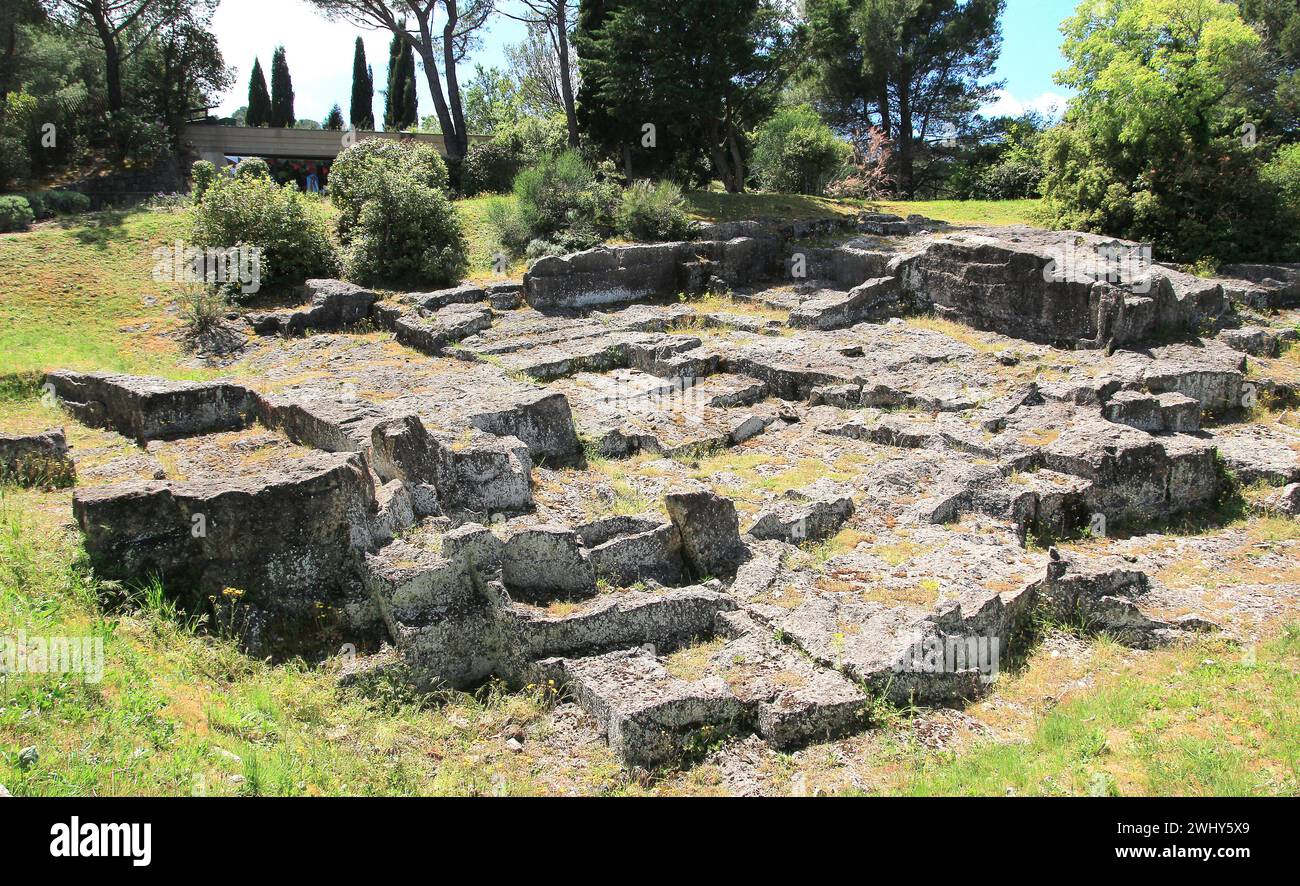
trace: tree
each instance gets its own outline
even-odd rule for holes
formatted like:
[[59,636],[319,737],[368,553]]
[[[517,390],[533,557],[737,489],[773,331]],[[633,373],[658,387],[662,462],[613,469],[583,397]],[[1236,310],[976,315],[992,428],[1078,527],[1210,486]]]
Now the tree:
[[657,0],[589,0],[582,6],[577,40],[583,73],[579,101],[579,120],[587,122],[589,139],[611,153],[621,154],[628,178],[640,170],[687,177],[697,158],[703,157],[730,192],[745,188],[745,133],[768,115],[788,71],[795,39],[776,2],[765,0],[684,0],[667,7]]
[[576,0],[518,0],[519,8],[513,11],[502,10],[501,15],[527,24],[528,40],[516,49],[516,55],[511,58],[512,65],[522,64],[528,75],[527,80],[520,78],[520,83],[535,91],[532,100],[553,103],[565,114],[570,147],[578,147],[579,135],[575,101],[576,73],[571,57],[571,23],[575,18]]
[[495,67],[485,69],[482,65],[476,65],[474,76],[464,89],[464,110],[467,129],[474,134],[492,134],[500,125],[516,123],[522,115],[522,100],[519,86],[512,77]]
[[271,100],[263,71],[260,65],[260,61],[256,58],[249,81],[248,101],[245,124],[252,127],[268,126],[271,114]]
[[353,128],[359,130],[374,130],[375,124],[373,109],[373,77],[367,65],[363,40],[359,35],[355,43],[351,100],[350,105],[349,120]]
[[946,140],[961,132],[1001,84],[985,80],[994,72],[1002,41],[999,19],[1006,0],[808,0],[810,75],[819,88],[819,105],[833,108],[828,117],[841,126],[877,126],[895,140],[896,181],[904,195],[911,197],[927,181],[917,173],[917,162],[934,141]]
[[1272,150],[1268,140],[1243,137],[1243,125],[1258,119],[1260,96],[1267,96],[1268,73],[1257,62],[1262,37],[1239,17],[1236,5],[1218,0],[1114,0],[1105,4],[1085,4],[1062,27],[1067,68],[1057,74],[1057,82],[1077,91],[1062,124],[1043,135],[1046,172],[1043,187],[1047,207],[1057,225],[1152,242],[1163,256],[1186,262],[1204,258],[1270,258],[1282,241],[1277,194],[1261,182],[1259,170]]
[[1300,136],[1300,4],[1292,0],[1241,0],[1240,8],[1243,19],[1258,28],[1262,35],[1263,64],[1270,75],[1271,98],[1268,111],[1273,123],[1293,140]]
[[169,0],[171,8],[163,23],[138,54],[138,92],[146,110],[163,120],[174,148],[179,151],[181,126],[197,111],[206,109],[211,97],[225,91],[231,83],[233,74],[226,66],[215,36],[209,29],[212,16],[217,6],[217,0]]
[[274,52],[272,62],[270,109],[268,124],[273,127],[292,128],[295,122],[293,88],[284,47],[279,45]]
[[49,0],[51,13],[69,26],[98,40],[105,55],[104,73],[109,111],[116,115],[126,107],[123,89],[123,65],[139,51],[165,21],[171,6],[162,0]]
[[[479,32],[492,10],[493,0],[421,0],[309,0],[327,17],[345,19],[360,27],[387,30],[407,42],[420,59],[431,94],[447,154],[454,160],[462,160],[469,146],[456,67],[465,59],[476,43]],[[441,9],[441,31],[435,31],[435,14]]]
[[341,131],[344,127],[344,120],[340,106],[335,102],[322,124],[322,128],[326,130],[337,131]]
[[411,128],[418,122],[418,100],[415,76],[414,54],[409,44],[394,35],[390,45],[387,87],[385,95],[384,128],[391,131],[398,131]]

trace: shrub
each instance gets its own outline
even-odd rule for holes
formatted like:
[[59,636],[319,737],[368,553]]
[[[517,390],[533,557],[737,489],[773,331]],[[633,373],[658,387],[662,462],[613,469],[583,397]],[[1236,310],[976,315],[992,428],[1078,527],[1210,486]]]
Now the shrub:
[[52,190],[42,193],[45,202],[51,211],[58,214],[75,214],[89,211],[91,204],[90,198],[86,195],[79,192],[64,190]]
[[680,187],[669,181],[654,183],[647,180],[639,180],[623,191],[619,215],[619,229],[636,239],[651,241],[667,241],[688,239],[693,233],[694,227],[685,213],[685,202]]
[[466,246],[456,211],[443,190],[430,186],[422,170],[384,168],[370,174],[367,196],[351,232],[351,240],[344,261],[347,277],[360,283],[409,283],[442,286],[457,283],[466,266]]
[[34,219],[39,220],[50,219],[54,214],[54,210],[47,202],[44,194],[40,192],[33,192],[19,195],[28,201],[30,207],[33,213]]
[[310,277],[329,276],[337,273],[338,262],[323,218],[297,191],[292,183],[279,187],[270,178],[253,175],[238,175],[233,178],[218,176],[194,210],[192,238],[196,246],[228,248],[243,245],[259,247],[261,251],[261,283],[266,284],[283,284],[299,282]]
[[465,157],[461,172],[461,190],[467,196],[488,192],[503,192],[509,190],[519,166],[519,154],[508,142],[495,140],[472,144]]
[[414,181],[446,195],[449,182],[447,166],[435,149],[425,143],[412,140],[400,141],[373,138],[363,140],[343,151],[331,166],[329,180],[330,200],[340,210],[339,231],[346,243],[350,239],[352,229],[357,223],[366,200],[380,188],[379,181],[384,171],[401,170],[410,171]]
[[762,186],[768,190],[786,193],[821,194],[835,173],[849,158],[853,148],[838,139],[810,106],[800,106],[781,109],[759,128],[755,136],[752,166]]
[[1274,188],[1286,204],[1300,212],[1300,144],[1293,144],[1281,148],[1274,157],[1261,171],[1261,177],[1270,187]]
[[21,196],[14,195],[10,196],[0,197],[0,232],[9,232],[27,229],[35,217],[28,199]]
[[262,159],[253,157],[241,160],[237,165],[235,171],[236,177],[241,179],[270,178],[270,172],[268,164]]
[[217,178],[218,172],[214,164],[205,160],[200,160],[191,165],[191,178],[193,183],[192,192],[193,199],[196,203],[201,201],[203,196]]

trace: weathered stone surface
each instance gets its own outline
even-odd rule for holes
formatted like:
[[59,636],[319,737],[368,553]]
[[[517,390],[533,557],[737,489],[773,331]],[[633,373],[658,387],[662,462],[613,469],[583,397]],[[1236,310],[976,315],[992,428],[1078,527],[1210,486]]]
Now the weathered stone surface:
[[403,344],[431,355],[440,355],[450,346],[491,326],[492,322],[492,313],[490,309],[479,305],[452,304],[430,314],[408,312],[393,318],[392,324],[397,340]]
[[753,709],[758,732],[776,748],[793,748],[818,740],[829,740],[865,726],[870,701],[859,687],[836,671],[820,667],[791,647],[776,642],[770,633],[743,612],[721,614],[720,619],[728,634],[736,636],[714,655],[712,663],[741,703]]
[[1176,392],[1153,395],[1137,391],[1122,390],[1115,393],[1104,407],[1104,414],[1108,420],[1151,433],[1175,432],[1180,433],[1190,433],[1199,430],[1201,409],[1199,401]]
[[1148,576],[1117,558],[1067,558],[1053,551],[1047,577],[1040,591],[1048,612],[1062,622],[1112,636],[1130,645],[1145,647],[1161,642],[1160,631],[1169,629],[1171,624],[1147,616],[1138,603],[1150,590]]
[[848,328],[864,321],[882,320],[900,313],[898,280],[889,276],[869,280],[845,293],[828,292],[821,297],[803,303],[792,312],[789,319],[790,327],[825,330]]
[[675,678],[649,653],[638,651],[621,651],[598,657],[544,661],[548,671],[559,673],[583,707],[595,717],[611,748],[629,766],[656,767],[678,761],[685,751],[685,743],[693,732],[710,726],[712,735],[719,737],[734,729],[743,714],[743,706],[719,677],[691,684]]
[[250,313],[246,318],[258,334],[266,335],[280,333],[299,335],[310,330],[334,330],[355,325],[365,321],[378,297],[374,292],[343,281],[331,279],[311,279],[303,285],[309,302],[305,307],[267,312]]
[[313,452],[263,471],[261,475],[191,481],[150,481],[76,490],[73,509],[98,575],[132,581],[156,574],[170,591],[201,612],[214,605],[235,611],[235,627],[246,644],[264,654],[284,654],[320,642],[319,622],[339,619],[329,608],[341,605],[349,551],[369,544],[369,527],[375,505],[374,488],[362,457],[357,454]]
[[698,578],[734,575],[736,569],[746,557],[747,551],[739,535],[739,523],[734,504],[728,499],[705,490],[682,490],[669,493],[665,499],[665,506],[674,525],[680,534],[686,561],[692,572]]
[[667,586],[682,585],[686,579],[686,570],[683,558],[680,533],[672,523],[665,523],[648,530],[620,535],[590,548],[589,558],[597,577],[622,588],[648,580]]
[[1246,326],[1238,329],[1225,329],[1218,334],[1217,338],[1231,348],[1252,355],[1266,357],[1275,357],[1297,340],[1297,333],[1295,329],[1274,329],[1257,326]]
[[1287,486],[1272,496],[1269,501],[1270,508],[1291,516],[1300,516],[1300,483],[1292,483]]
[[592,593],[595,589],[596,575],[587,553],[582,547],[576,533],[563,526],[535,526],[515,533],[506,540],[503,552],[503,580],[509,592],[529,601],[543,601]]
[[440,500],[446,508],[456,508],[480,514],[511,513],[528,509],[532,501],[531,460],[527,446],[515,437],[498,437],[474,431],[455,438],[442,438],[438,440],[435,482]]
[[576,309],[641,300],[657,296],[670,295],[689,289],[689,277],[686,265],[694,256],[689,244],[663,243],[609,248],[602,247],[562,257],[547,257],[534,262],[524,277],[524,292],[528,303],[537,310]]
[[65,435],[62,427],[33,434],[0,434],[0,478],[26,486],[63,486],[72,485],[76,478],[75,465],[69,454]]
[[773,509],[761,512],[746,534],[761,540],[778,540],[793,544],[820,541],[834,536],[854,511],[852,496],[837,493],[825,485],[788,494],[786,502]]
[[1210,431],[1215,447],[1227,466],[1241,482],[1248,485],[1261,481],[1274,485],[1282,485],[1300,481],[1300,432],[1281,424],[1237,424],[1216,428]]
[[522,605],[513,606],[509,612],[515,623],[510,629],[519,633],[522,649],[529,658],[537,659],[559,655],[592,654],[619,648],[646,647],[669,650],[700,637],[711,635],[717,614],[735,608],[735,601],[727,594],[696,587],[651,593],[635,591],[614,595],[602,595],[575,612],[556,616]]
[[247,388],[222,382],[196,383],[122,375],[60,371],[47,374],[44,382],[78,420],[91,426],[111,428],[139,442],[211,433],[245,427],[254,413],[254,396]]

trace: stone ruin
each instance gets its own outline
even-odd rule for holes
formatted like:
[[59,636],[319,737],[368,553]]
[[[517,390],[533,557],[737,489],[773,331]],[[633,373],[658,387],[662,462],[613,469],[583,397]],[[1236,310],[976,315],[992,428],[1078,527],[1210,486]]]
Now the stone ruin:
[[[304,305],[244,315],[247,345],[227,382],[196,383],[62,370],[46,382],[75,419],[134,440],[136,452],[80,471],[73,509],[98,574],[132,582],[155,576],[189,607],[214,612],[253,654],[323,656],[351,643],[350,680],[387,672],[425,687],[471,688],[494,676],[518,686],[552,681],[591,714],[627,765],[658,766],[681,760],[696,736],[755,732],[782,749],[866,728],[875,699],[949,706],[980,696],[995,672],[1025,653],[1037,611],[1147,647],[1215,624],[1126,558],[1042,548],[1035,541],[1154,527],[1216,508],[1234,478],[1278,486],[1278,508],[1295,510],[1300,475],[1300,429],[1239,421],[1254,397],[1294,405],[1298,383],[1275,358],[1296,336],[1284,323],[1300,302],[1300,268],[1244,266],[1212,281],[1157,265],[1115,272],[1110,257],[1137,244],[1022,228],[948,230],[928,220],[873,216],[781,226],[750,222],[709,226],[696,242],[602,248],[535,262],[522,281],[392,296],[331,280],[309,281]],[[31,445],[66,459],[62,437]],[[0,438],[0,452],[11,469],[17,444]]]

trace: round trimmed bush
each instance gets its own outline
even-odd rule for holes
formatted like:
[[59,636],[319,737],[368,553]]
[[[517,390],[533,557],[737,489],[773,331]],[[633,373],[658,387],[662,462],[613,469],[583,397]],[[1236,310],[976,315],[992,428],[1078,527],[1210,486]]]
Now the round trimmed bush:
[[811,107],[801,106],[781,109],[759,128],[755,140],[752,165],[762,186],[767,190],[784,193],[821,194],[834,175],[852,153],[852,147],[839,140]]
[[235,172],[236,178],[249,179],[261,178],[270,180],[270,172],[268,164],[260,158],[253,157],[241,160],[236,167]]
[[31,205],[28,200],[21,196],[13,195],[0,197],[0,232],[8,232],[26,230],[35,218]]
[[519,166],[519,154],[508,142],[493,140],[471,144],[463,162],[461,176],[461,190],[467,197],[486,192],[501,193],[509,190]]
[[245,245],[261,248],[261,282],[265,285],[296,283],[311,277],[331,276],[337,273],[338,261],[319,210],[308,203],[291,183],[279,187],[269,177],[247,174],[232,178],[218,176],[194,209],[192,239],[198,247],[228,248]]
[[457,283],[466,268],[466,245],[455,209],[443,191],[428,184],[427,177],[421,170],[384,168],[371,173],[368,178],[367,195],[350,232],[350,242],[344,254],[345,271],[349,279],[367,285],[379,283],[445,286]]
[[380,178],[388,171],[402,170],[410,172],[413,180],[442,193],[447,194],[449,182],[447,166],[436,150],[428,144],[412,140],[399,141],[372,138],[361,141],[340,153],[330,169],[329,186],[331,202],[341,210],[338,224],[340,236],[348,243],[366,201],[378,191]]

